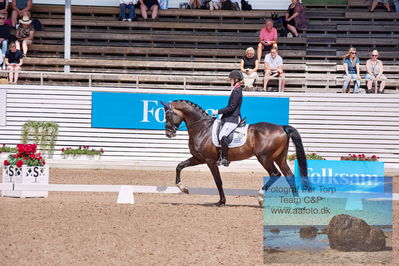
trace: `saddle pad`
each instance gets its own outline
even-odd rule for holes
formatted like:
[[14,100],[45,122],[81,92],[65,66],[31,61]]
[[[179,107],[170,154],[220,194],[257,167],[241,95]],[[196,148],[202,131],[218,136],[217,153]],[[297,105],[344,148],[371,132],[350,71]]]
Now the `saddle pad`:
[[[244,127],[240,127],[235,129],[233,133],[233,137],[231,142],[229,143],[228,147],[230,148],[239,147],[245,144],[246,140],[247,140],[248,130],[248,125],[247,123]],[[217,134],[217,130],[221,122],[219,119],[215,119],[215,120],[212,127],[212,140],[213,144],[217,147],[221,147],[220,146]]]

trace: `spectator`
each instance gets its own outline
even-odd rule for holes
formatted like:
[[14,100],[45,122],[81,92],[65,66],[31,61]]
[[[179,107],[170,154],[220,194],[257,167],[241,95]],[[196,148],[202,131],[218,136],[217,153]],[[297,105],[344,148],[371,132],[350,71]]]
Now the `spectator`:
[[262,56],[262,52],[266,47],[266,53],[268,53],[272,47],[276,45],[277,43],[277,32],[276,28],[273,27],[273,22],[270,18],[265,21],[265,27],[261,29],[259,36],[259,40],[257,52],[258,61],[260,62],[260,60]]
[[21,25],[17,30],[16,33],[16,37],[17,39],[16,44],[17,50],[21,50],[21,45],[22,47],[23,57],[27,56],[28,48],[29,45],[31,45],[34,37],[35,32],[34,28],[31,23],[32,22],[29,18],[28,16],[25,16],[19,21]]
[[[377,59],[378,57],[378,52],[377,50],[373,50],[371,54],[371,59],[367,60],[366,65],[367,73],[365,78],[367,81],[367,93],[371,93],[375,92],[372,88],[373,83],[375,83],[375,87],[378,93],[383,93],[387,79],[385,75],[383,75],[383,65],[382,61]],[[377,89],[378,87],[377,88],[378,81],[381,81],[380,85],[380,89]]]
[[152,21],[157,21],[158,19],[159,2],[156,0],[139,0],[140,4],[141,12],[143,19],[146,20],[148,19],[147,15],[147,11],[150,10],[151,10],[152,14]]
[[352,79],[355,79],[355,84],[354,93],[359,93],[360,91],[360,63],[359,59],[356,55],[357,52],[355,48],[351,47],[346,55],[343,56],[344,61],[343,62],[345,74],[344,75],[344,81],[342,89],[343,94],[344,93],[348,93],[349,91],[349,84]]
[[[137,0],[119,0],[120,4],[120,20],[123,21],[134,21],[136,20],[135,9],[135,5],[137,2]],[[130,18],[126,19],[126,8],[130,9],[129,10],[129,17]]]
[[16,28],[16,23],[18,19],[24,16],[28,16],[30,18],[31,16],[30,11],[32,7],[32,0],[12,0],[12,13],[11,17],[12,23],[12,27]]
[[6,18],[4,19],[7,20],[8,12],[8,0],[0,0],[0,15],[2,15]]
[[283,69],[283,59],[279,56],[277,52],[278,51],[275,47],[270,50],[270,53],[266,55],[264,59],[265,75],[264,79],[263,90],[265,91],[267,90],[267,86],[269,79],[269,77],[279,77],[279,91],[283,93],[285,86],[285,81],[284,79],[285,77]]
[[285,16],[284,27],[290,31],[293,35],[295,37],[299,37],[298,30],[302,30],[306,28],[307,26],[306,18],[304,12],[304,8],[302,4],[297,1],[299,0],[291,0],[291,4],[289,5],[288,10]]
[[21,68],[22,63],[23,65],[23,57],[22,52],[16,49],[16,45],[14,42],[10,42],[9,47],[9,49],[6,53],[5,58],[6,65],[8,66],[9,74],[9,82],[12,83],[16,84],[18,80],[18,72]]
[[191,8],[189,9],[200,9],[202,5],[202,4],[201,0],[191,0],[188,2],[188,6]]
[[399,12],[399,0],[395,0],[394,2],[395,10],[398,14]]
[[258,79],[257,71],[259,67],[259,61],[255,56],[255,51],[252,47],[248,47],[250,48],[247,48],[245,54],[241,60],[240,65],[240,69],[243,74],[244,80],[244,86],[245,84],[244,90],[253,90],[253,84],[257,77]]
[[2,56],[0,58],[0,64],[3,64],[2,67],[5,71],[6,67],[6,66],[4,62],[4,58],[8,48],[8,40],[10,36],[10,28],[7,23],[6,25],[5,22],[5,18],[4,14],[0,13],[0,40],[1,46],[0,44],[1,49],[2,53],[1,51]]
[[206,5],[208,9],[212,11],[213,10],[217,10],[221,9],[221,0],[212,0],[210,1],[206,4]]
[[371,12],[373,12],[377,6],[379,4],[377,3],[382,3],[388,12],[391,12],[389,0],[374,0],[371,2],[370,11]]

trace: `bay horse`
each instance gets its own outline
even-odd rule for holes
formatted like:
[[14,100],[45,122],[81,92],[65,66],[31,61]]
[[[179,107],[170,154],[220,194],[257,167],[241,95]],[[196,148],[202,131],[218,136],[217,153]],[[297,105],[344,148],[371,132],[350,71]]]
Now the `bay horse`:
[[[295,146],[302,182],[307,185],[307,163],[304,149],[301,138],[297,130],[291,126],[282,126],[264,122],[249,125],[247,139],[243,146],[233,148],[229,148],[228,161],[237,161],[247,159],[255,155],[259,162],[269,174],[270,178],[258,193],[258,199],[260,206],[263,206],[263,200],[264,192],[282,175],[273,162],[278,165],[290,186],[294,196],[298,196],[297,188],[295,184],[295,180],[286,160],[289,146],[289,140],[291,136]],[[196,104],[187,100],[176,100],[169,103],[160,102],[164,105],[166,123],[165,128],[165,133],[167,137],[171,138],[176,136],[176,132],[183,121],[185,121],[189,136],[189,149],[192,157],[178,164],[176,168],[176,186],[183,192],[189,194],[188,190],[181,182],[181,171],[187,167],[203,164],[207,164],[212,174],[220,196],[220,200],[214,205],[219,206],[225,205],[226,201],[222,185],[222,182],[217,162],[219,157],[217,148],[212,142],[212,127],[213,123],[216,118],[208,115],[206,111]]]

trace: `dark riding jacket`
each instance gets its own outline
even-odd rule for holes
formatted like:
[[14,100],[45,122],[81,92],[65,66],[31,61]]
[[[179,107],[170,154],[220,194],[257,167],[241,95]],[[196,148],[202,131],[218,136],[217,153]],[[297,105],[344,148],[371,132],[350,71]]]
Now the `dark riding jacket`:
[[241,119],[241,116],[240,112],[242,101],[242,92],[243,88],[242,86],[238,86],[232,90],[230,97],[229,96],[228,106],[224,108],[218,110],[218,114],[223,114],[222,121],[222,123],[228,122],[238,124]]

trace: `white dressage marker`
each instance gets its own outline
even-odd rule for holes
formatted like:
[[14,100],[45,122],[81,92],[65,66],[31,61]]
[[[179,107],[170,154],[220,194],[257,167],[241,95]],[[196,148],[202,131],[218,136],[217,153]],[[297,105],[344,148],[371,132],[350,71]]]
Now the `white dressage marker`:
[[134,204],[134,199],[133,190],[131,186],[121,186],[121,189],[118,195],[117,204]]

